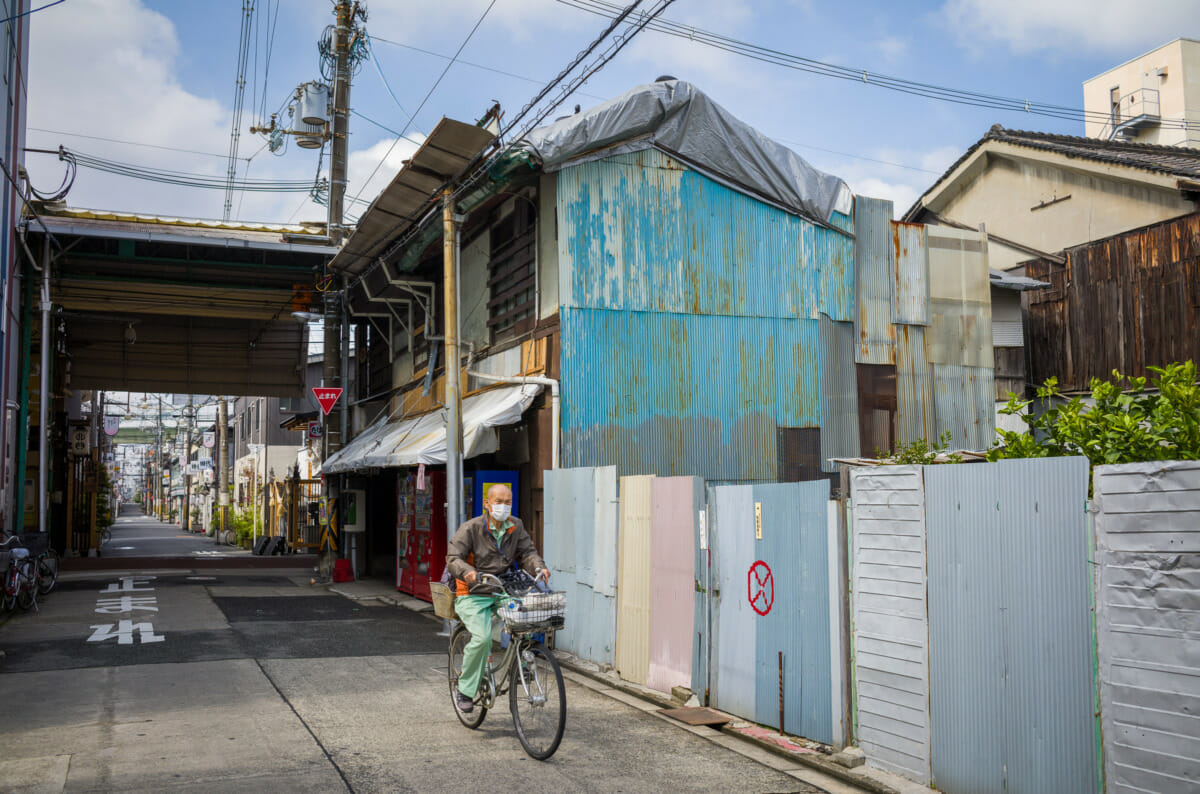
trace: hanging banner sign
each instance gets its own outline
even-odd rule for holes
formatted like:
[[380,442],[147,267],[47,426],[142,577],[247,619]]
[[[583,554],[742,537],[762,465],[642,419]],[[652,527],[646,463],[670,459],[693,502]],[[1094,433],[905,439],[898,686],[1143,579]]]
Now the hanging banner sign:
[[212,448],[215,443],[215,433],[212,431],[205,431],[203,434],[203,446],[206,448]]
[[107,436],[114,436],[119,432],[120,418],[115,416],[106,416],[104,419],[104,431]]
[[340,387],[313,387],[312,391],[324,415],[328,415],[342,394],[344,389]]

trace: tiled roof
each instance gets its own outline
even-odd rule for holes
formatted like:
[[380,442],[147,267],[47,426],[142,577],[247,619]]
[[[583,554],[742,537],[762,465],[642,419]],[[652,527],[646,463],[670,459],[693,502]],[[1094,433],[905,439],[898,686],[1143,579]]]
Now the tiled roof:
[[[995,141],[1101,163],[1124,166],[1183,179],[1200,179],[1200,149],[1118,141],[1109,141],[1093,138],[1007,129],[997,123],[942,174],[925,195],[947,179],[957,168],[987,142]],[[922,205],[920,199],[905,215],[906,219],[920,211]]]

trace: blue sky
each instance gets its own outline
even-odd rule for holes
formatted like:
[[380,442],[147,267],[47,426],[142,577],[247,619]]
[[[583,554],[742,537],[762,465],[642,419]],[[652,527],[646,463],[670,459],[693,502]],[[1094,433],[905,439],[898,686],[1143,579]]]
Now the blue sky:
[[[814,0],[677,0],[664,17],[797,55],[930,83],[1081,108],[1083,80],[1179,36],[1200,37],[1200,13],[1192,0],[1131,3],[1112,0],[931,0],[927,2],[818,3]],[[222,158],[71,137],[66,132],[223,154],[228,151],[241,0],[69,0],[32,17],[29,92],[29,146],[68,147],[111,159],[183,171],[225,174]],[[856,192],[893,199],[899,213],[994,122],[1012,128],[1082,134],[1082,123],[960,106],[780,68],[647,30],[568,102],[588,106],[666,73],[691,81],[744,120],[789,146],[819,168],[843,177]],[[530,78],[533,82],[456,63],[414,121],[417,134],[427,132],[442,115],[472,121],[495,99],[511,114],[603,27],[606,20],[552,0],[497,0],[462,55],[462,60]],[[382,69],[405,111],[414,111],[447,62],[443,56],[452,55],[491,0],[373,0],[367,25]],[[248,158],[262,143],[245,129],[258,120],[252,105],[264,90],[273,109],[296,84],[318,77],[316,39],[332,18],[330,0],[280,0],[269,80],[264,82],[265,39],[260,38],[257,69],[249,67],[240,155]],[[81,170],[68,200],[69,205],[192,217],[221,217],[223,193],[162,186]],[[351,191],[371,199],[414,148],[401,143],[370,185],[362,185],[394,137],[358,117],[352,121]],[[407,117],[388,95],[373,63],[367,62],[356,76],[350,103],[355,110],[398,131]],[[256,221],[322,219],[324,210],[293,195],[248,194],[237,202],[234,216]],[[317,154],[292,147],[280,158],[263,151],[250,162],[249,178],[312,178]],[[52,157],[30,155],[27,165],[37,186],[50,189],[60,181],[63,167]],[[277,3],[258,0],[262,24]]]

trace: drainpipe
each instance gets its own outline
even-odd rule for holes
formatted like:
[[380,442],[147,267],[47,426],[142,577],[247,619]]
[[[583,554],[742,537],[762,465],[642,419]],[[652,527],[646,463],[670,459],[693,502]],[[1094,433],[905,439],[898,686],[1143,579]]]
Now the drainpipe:
[[553,431],[552,438],[552,468],[556,470],[559,466],[559,437],[560,433],[559,424],[560,403],[559,392],[559,380],[538,376],[497,376],[468,370],[467,375],[483,381],[520,385],[530,383],[546,386],[551,389],[551,403]]
[[49,282],[50,274],[50,244],[48,234],[43,243],[43,262],[41,270],[41,310],[42,314],[39,389],[39,413],[40,427],[39,450],[39,502],[38,525],[39,532],[48,532],[47,514],[48,496],[47,491],[48,483],[47,479],[49,451],[48,446],[49,429],[47,424],[48,420],[48,405],[50,397],[49,371],[50,367],[50,327],[51,323],[50,312],[51,307]]

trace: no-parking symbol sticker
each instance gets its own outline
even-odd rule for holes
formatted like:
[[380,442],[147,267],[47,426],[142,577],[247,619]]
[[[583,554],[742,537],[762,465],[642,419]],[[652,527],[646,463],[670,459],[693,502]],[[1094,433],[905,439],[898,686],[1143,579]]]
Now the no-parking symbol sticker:
[[769,613],[773,605],[774,595],[774,584],[772,571],[766,563],[760,560],[755,562],[748,571],[748,598],[751,606],[757,614],[765,616]]

